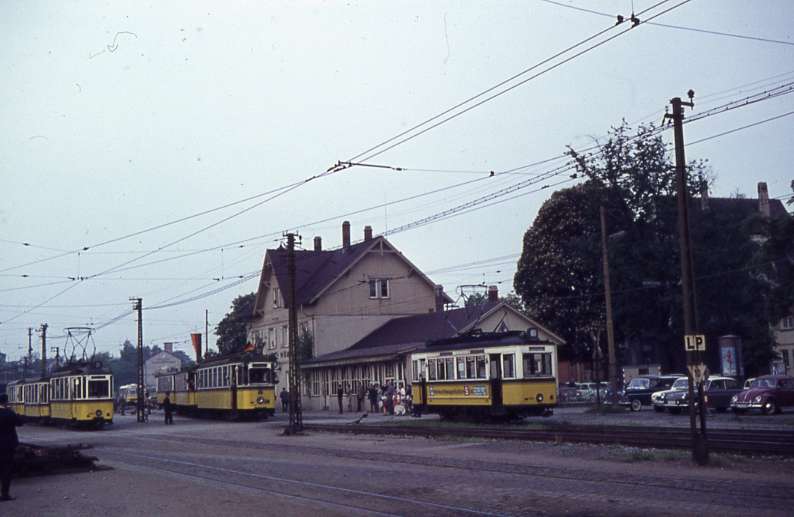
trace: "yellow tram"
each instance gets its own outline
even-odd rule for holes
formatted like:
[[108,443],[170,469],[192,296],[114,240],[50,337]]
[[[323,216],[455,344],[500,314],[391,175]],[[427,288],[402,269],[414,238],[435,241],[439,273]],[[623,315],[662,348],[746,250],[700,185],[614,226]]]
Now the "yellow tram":
[[431,342],[411,356],[413,375],[412,392],[414,404],[422,411],[438,413],[445,417],[476,416],[518,417],[538,415],[550,415],[558,401],[557,382],[557,352],[555,343],[540,340],[535,328],[524,332],[483,333]]
[[107,370],[102,368],[101,363],[94,364],[76,363],[69,364],[52,374],[49,380],[50,408],[50,417],[51,421],[67,423],[75,425],[101,427],[106,424],[112,423],[113,411],[113,375]]
[[217,358],[203,362],[193,367],[175,372],[166,372],[158,374],[157,387],[157,400],[161,405],[167,393],[177,412],[199,416],[220,416],[231,419],[261,418],[274,415],[276,399],[275,386],[276,380],[272,362],[266,361],[264,357],[246,353]]
[[112,422],[113,408],[112,392],[113,386],[113,378],[110,372],[102,368],[101,364],[71,363],[52,373],[49,378],[29,379],[14,381],[8,384],[6,389],[9,400],[9,407],[19,415],[30,421],[47,423],[51,422],[75,425],[88,425],[98,427]]

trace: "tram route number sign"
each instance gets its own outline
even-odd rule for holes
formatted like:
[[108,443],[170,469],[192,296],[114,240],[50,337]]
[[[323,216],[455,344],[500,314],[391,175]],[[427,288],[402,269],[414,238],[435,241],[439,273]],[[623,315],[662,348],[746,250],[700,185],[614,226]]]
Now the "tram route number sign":
[[706,351],[706,340],[705,335],[691,335],[685,335],[684,343],[685,347],[685,351],[689,352],[702,351]]

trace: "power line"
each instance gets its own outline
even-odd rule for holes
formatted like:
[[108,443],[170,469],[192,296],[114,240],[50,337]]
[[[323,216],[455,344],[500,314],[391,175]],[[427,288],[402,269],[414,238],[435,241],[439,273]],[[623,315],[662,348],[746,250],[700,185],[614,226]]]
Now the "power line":
[[[635,27],[650,20],[662,15],[687,3],[692,0],[685,0],[652,16],[647,20],[637,21],[632,27],[598,42],[553,65],[483,99],[453,114],[438,121],[411,135],[401,139],[360,159],[362,163],[382,154],[454,119],[539,77],[625,34]],[[524,71],[520,75],[532,70],[573,49],[584,44],[614,28],[612,26],[592,36]],[[413,128],[420,127],[444,115],[439,114]],[[361,153],[349,161],[353,161],[366,153]],[[386,142],[392,142],[400,137],[393,137]],[[384,142],[370,149],[381,148]],[[443,113],[449,113],[457,108],[452,108]],[[660,5],[670,0],[665,0],[655,5]],[[478,98],[485,93],[481,93],[473,98]],[[400,134],[404,135],[412,130],[408,130]],[[465,101],[456,107],[459,107],[469,101]],[[493,87],[487,91],[492,91],[498,87]]]
[[[718,31],[704,29],[700,28],[660,23],[651,21],[650,25],[666,28],[702,33],[727,37],[749,40],[771,43],[794,46],[794,42],[769,38]],[[552,0],[539,0],[543,2],[570,9],[609,18],[616,19],[616,16],[605,12],[581,7]]]
[[704,142],[730,134],[750,128],[766,123],[786,117],[794,114],[794,111],[790,111],[785,113],[765,119],[757,121],[756,122],[741,126],[703,138],[689,142],[688,145],[698,144]]

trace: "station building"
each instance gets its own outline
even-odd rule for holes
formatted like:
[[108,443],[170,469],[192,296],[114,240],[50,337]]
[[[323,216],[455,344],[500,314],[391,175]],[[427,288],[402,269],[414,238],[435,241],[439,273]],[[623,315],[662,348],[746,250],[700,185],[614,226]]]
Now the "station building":
[[562,345],[564,341],[551,331],[498,299],[498,292],[495,286],[490,286],[488,302],[476,305],[444,311],[392,319],[346,349],[318,356],[308,361],[301,366],[304,377],[303,404],[310,409],[325,409],[336,404],[338,387],[341,383],[348,407],[355,407],[355,395],[362,386],[367,387],[374,383],[381,386],[390,381],[398,386],[403,385],[407,386],[419,380],[417,372],[413,372],[410,357],[412,353],[423,351],[429,341],[453,338],[479,332],[529,331],[541,341]]
[[[375,236],[370,226],[364,226],[363,240],[351,243],[350,224],[346,220],[342,225],[342,247],[325,251],[320,237],[314,237],[312,249],[295,251],[299,349],[310,351],[311,359],[302,361],[304,405],[308,410],[326,407],[330,396],[336,396],[336,385],[341,382],[346,393],[351,393],[362,383],[394,381],[405,381],[408,377],[406,356],[428,340],[453,337],[479,328],[486,331],[537,329],[561,343],[561,339],[539,324],[499,301],[496,286],[491,288],[488,303],[475,307],[444,311],[452,299],[383,236]],[[248,328],[248,339],[262,354],[275,356],[277,363],[277,393],[288,386],[288,328],[289,304],[287,250],[281,247],[266,251],[252,316]]]

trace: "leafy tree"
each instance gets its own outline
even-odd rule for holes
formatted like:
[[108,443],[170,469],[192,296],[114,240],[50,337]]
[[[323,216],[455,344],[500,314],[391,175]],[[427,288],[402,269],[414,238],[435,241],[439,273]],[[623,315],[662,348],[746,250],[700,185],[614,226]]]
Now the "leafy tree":
[[[664,352],[661,357],[646,357],[645,361],[661,361],[667,368],[683,368],[682,319],[674,168],[664,142],[648,127],[641,127],[634,133],[624,124],[612,130],[608,141],[597,151],[584,156],[571,151],[578,173],[588,178],[584,183],[555,193],[542,207],[526,235],[513,285],[530,312],[557,330],[571,346],[571,355],[586,360],[595,344],[603,339],[604,305],[601,250],[600,207],[605,206],[609,234],[619,233],[621,237],[608,243],[616,336],[619,341],[639,343]],[[769,308],[766,287],[747,272],[758,252],[756,211],[742,211],[731,205],[721,210],[700,210],[692,200],[692,229],[700,330],[709,335],[709,342],[715,344],[718,335],[733,333],[742,336],[745,344],[745,361],[749,373],[764,368],[772,354],[769,333]],[[688,192],[695,195],[706,188],[711,180],[706,162],[690,162]],[[778,232],[781,241],[769,239],[770,247],[784,244],[786,232]],[[716,360],[716,345],[711,350]],[[730,275],[718,277],[717,271]]]
[[297,354],[298,362],[300,363],[313,357],[313,352],[314,338],[307,326],[301,325],[296,341],[297,349]]
[[481,293],[476,293],[476,292],[465,297],[465,307],[474,307],[485,303],[487,299],[485,294]]
[[218,324],[215,329],[215,333],[218,337],[217,343],[218,349],[221,355],[242,351],[246,343],[247,337],[247,325],[251,318],[253,311],[256,296],[255,292],[235,297],[232,303],[231,309]]

